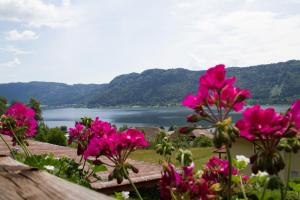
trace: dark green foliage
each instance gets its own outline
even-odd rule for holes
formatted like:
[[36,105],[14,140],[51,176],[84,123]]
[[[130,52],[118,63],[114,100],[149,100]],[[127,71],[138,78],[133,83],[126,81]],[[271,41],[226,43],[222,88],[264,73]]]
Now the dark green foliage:
[[35,120],[39,121],[43,121],[42,112],[41,108],[40,107],[40,102],[34,98],[32,98],[34,97],[30,98],[30,100],[28,104],[29,107],[35,111]]
[[211,147],[213,144],[212,139],[209,138],[205,136],[199,136],[201,137],[196,137],[193,141],[193,146],[196,147]]
[[[197,88],[199,76],[206,72],[204,71],[192,71],[184,69],[171,69],[167,70],[155,69],[145,71],[140,74],[134,73],[126,75],[122,75],[117,77],[110,82],[105,89],[94,96],[89,103],[91,106],[104,105],[156,105],[179,104],[183,99],[185,95],[191,92],[195,92]],[[252,94],[250,103],[274,104],[279,103],[290,103],[295,99],[300,97],[300,61],[293,61],[249,67],[237,68],[227,68],[228,76],[236,76],[237,80],[237,86],[249,89]]]
[[47,142],[53,144],[54,144],[62,146],[66,146],[67,144],[67,139],[65,135],[65,131],[64,133],[60,128],[50,128],[47,137],[48,135],[48,139]]
[[[197,90],[199,76],[205,73],[205,71],[192,71],[180,68],[167,70],[157,69],[147,70],[139,74],[133,73],[119,76],[115,78],[108,84],[81,84],[69,85],[60,83],[38,82],[0,84],[0,94],[8,98],[9,101],[16,99],[23,102],[27,101],[32,96],[40,100],[42,104],[58,106],[65,105],[87,105],[91,107],[100,106],[142,105],[144,106],[159,105],[179,105],[186,94]],[[276,104],[286,104],[291,102],[300,97],[300,61],[293,60],[289,61],[271,64],[240,68],[236,67],[227,68],[228,76],[236,76],[237,80],[237,86],[249,89],[252,94],[251,98],[247,103]]]
[[7,102],[7,101],[5,97],[0,96],[0,115],[1,115],[5,113],[7,109],[7,104],[6,106]]
[[47,142],[48,138],[47,134],[49,130],[49,129],[46,125],[42,123],[42,124],[39,125],[37,130],[37,134],[34,137],[35,140],[43,142]]
[[[143,198],[143,200],[158,200],[160,199],[160,195],[159,190],[157,186],[153,186],[155,187],[144,187],[138,188],[140,193]],[[137,198],[134,192],[131,192],[130,194],[130,198],[132,196],[133,198],[137,199]]]
[[190,136],[186,135],[178,134],[178,136],[172,140],[173,143],[176,148],[187,148],[191,146],[192,146],[193,140]]
[[65,129],[65,127],[61,127],[49,128],[43,124],[41,124],[38,128],[38,132],[34,138],[36,140],[43,142],[45,142],[62,146],[66,146],[67,144],[66,132],[64,131]]

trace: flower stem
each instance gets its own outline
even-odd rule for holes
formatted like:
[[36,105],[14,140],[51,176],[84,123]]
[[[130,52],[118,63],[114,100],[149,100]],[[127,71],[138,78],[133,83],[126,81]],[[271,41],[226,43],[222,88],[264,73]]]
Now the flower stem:
[[262,194],[260,200],[264,200],[264,198],[266,191],[269,181],[269,178],[267,178],[266,182],[265,182]]
[[2,134],[0,134],[0,136],[3,141],[6,145],[10,152],[13,158],[15,159],[15,155],[13,151],[10,147],[6,141],[2,136]]
[[122,169],[124,173],[125,177],[129,182],[132,186],[135,192],[138,197],[139,200],[143,200],[143,199],[140,194],[138,190],[135,185],[130,178],[125,168],[123,166]]
[[231,200],[231,185],[232,179],[231,181],[232,177],[232,160],[229,146],[227,145],[226,144],[227,159],[229,163],[228,172],[229,176],[228,177],[228,187],[227,200]]
[[9,124],[11,131],[14,137],[17,141],[17,142],[21,147],[26,155],[28,157],[32,156],[31,152],[29,152],[29,151],[26,147],[23,142],[22,143],[16,135],[9,121],[8,125]]
[[289,185],[290,174],[291,168],[292,153],[288,153],[288,169],[287,174],[288,172],[286,182],[286,186],[284,194],[284,198],[283,199],[287,198],[286,197]]
[[241,189],[245,200],[248,200],[245,190],[242,178],[242,176],[240,176],[240,179]]

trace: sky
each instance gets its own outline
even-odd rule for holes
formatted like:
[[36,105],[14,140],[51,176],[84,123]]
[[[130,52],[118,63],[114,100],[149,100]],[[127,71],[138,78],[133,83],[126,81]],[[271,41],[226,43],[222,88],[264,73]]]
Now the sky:
[[112,80],[115,76],[133,72],[141,72],[147,69],[156,68],[166,69],[179,67],[194,70],[203,70],[220,63],[230,66],[247,66],[285,61],[293,59],[300,59],[300,0],[174,0],[0,0],[0,83],[13,82],[44,81],[71,83],[106,83]]

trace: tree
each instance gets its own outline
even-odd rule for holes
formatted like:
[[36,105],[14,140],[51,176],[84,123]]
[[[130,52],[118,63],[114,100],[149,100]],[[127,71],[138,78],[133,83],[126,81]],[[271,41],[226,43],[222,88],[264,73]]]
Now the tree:
[[34,110],[35,112],[35,119],[38,121],[43,121],[42,112],[41,108],[40,107],[40,102],[34,98],[32,98],[34,97],[30,98],[30,100],[28,104],[28,106]]
[[0,115],[4,114],[6,112],[7,106],[7,101],[5,97],[1,96],[0,97]]
[[47,142],[49,143],[58,145],[62,146],[66,146],[67,144],[67,139],[65,135],[65,132],[64,132],[58,127],[54,128],[50,128],[48,134],[48,140]]

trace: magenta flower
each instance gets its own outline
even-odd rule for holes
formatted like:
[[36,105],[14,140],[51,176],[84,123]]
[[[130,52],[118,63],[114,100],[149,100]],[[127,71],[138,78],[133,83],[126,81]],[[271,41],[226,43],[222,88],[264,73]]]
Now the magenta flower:
[[291,123],[293,123],[294,126],[298,129],[300,129],[300,100],[296,100],[292,105],[288,113],[288,115],[290,119]]
[[236,79],[237,78],[233,77],[228,79],[226,79],[226,75],[225,66],[226,65],[220,64],[207,70],[205,75],[200,78],[200,87],[204,87],[208,89],[215,90],[220,90],[226,86],[229,85],[233,85]]
[[95,126],[91,125],[93,129],[95,134],[89,141],[85,150],[83,154],[85,159],[92,157],[96,158],[97,161],[103,162],[99,160],[99,156],[104,156],[110,160],[113,164],[104,163],[114,168],[113,172],[109,175],[109,179],[113,179],[116,178],[118,183],[122,182],[124,177],[128,179],[128,169],[130,169],[137,174],[139,170],[129,163],[127,161],[128,156],[135,150],[140,147],[146,147],[150,144],[146,140],[143,133],[136,129],[131,128],[119,133],[116,132],[115,128],[108,126],[108,123],[104,123],[97,120],[94,121],[97,121]]
[[140,131],[136,129],[130,128],[120,133],[119,139],[122,146],[123,147],[130,149],[134,149],[140,147],[145,147],[149,146],[149,144],[145,139],[145,138],[144,134]]
[[85,126],[80,123],[76,123],[74,128],[69,128],[69,144],[73,143],[72,142],[76,140],[77,141],[86,141],[90,134],[91,134],[89,130],[88,129],[87,130]]
[[199,89],[197,95],[189,94],[188,94],[182,102],[182,105],[186,107],[188,107],[192,109],[196,109],[196,108],[201,106],[204,105],[208,104],[208,102],[212,102],[211,100],[207,89],[203,87],[199,87]]
[[9,107],[6,113],[2,119],[2,128],[0,131],[1,134],[9,135],[9,136],[13,137],[13,141],[14,145],[17,143],[15,136],[21,141],[34,136],[36,133],[37,123],[34,117],[35,115],[35,111],[30,108],[26,106],[21,103],[16,103]]
[[175,166],[171,164],[168,164],[165,168],[159,183],[160,191],[160,198],[163,199],[167,200],[172,199],[171,195],[171,191],[176,190],[178,187],[181,181],[181,177],[179,173],[175,171]]
[[[206,163],[203,175],[202,174],[202,178],[211,183],[211,184],[224,182],[227,181],[229,172],[229,163],[227,160],[219,159],[218,157],[214,156]],[[232,170],[232,175],[236,175],[238,174],[238,170],[237,169],[233,167]]]
[[224,65],[218,65],[207,70],[206,74],[200,77],[199,85],[197,95],[188,94],[182,102],[182,106],[188,107],[195,110],[196,114],[200,111],[202,116],[206,116],[209,120],[214,122],[221,121],[228,116],[220,116],[220,118],[212,117],[213,113],[207,113],[203,110],[203,106],[209,109],[214,106],[217,108],[218,112],[222,112],[224,110],[223,114],[228,114],[233,108],[235,111],[239,111],[243,109],[245,99],[249,98],[250,94],[249,90],[242,90],[237,87],[232,86],[237,78],[233,77],[226,79],[226,73]]
[[243,113],[243,119],[239,120],[236,125],[240,130],[240,135],[248,140],[252,141],[256,146],[256,153],[250,158],[250,162],[252,165],[252,171],[256,174],[259,170],[268,172],[270,174],[278,174],[279,171],[283,169],[285,165],[282,157],[279,152],[278,145],[281,139],[285,137],[287,132],[289,129],[289,118],[278,113],[272,108],[263,109],[258,105],[246,109]]
[[243,113],[243,119],[239,120],[236,124],[240,131],[240,135],[245,138],[252,141],[255,140],[259,140],[272,139],[275,137],[282,137],[286,131],[288,127],[288,118],[280,114],[275,112],[274,108],[263,109],[258,105],[256,105],[251,108],[247,108]]
[[112,127],[110,123],[103,121],[99,120],[99,119],[97,116],[94,121],[91,124],[91,131],[94,135],[101,136],[110,132],[116,132],[116,129],[113,127]]
[[196,199],[207,200],[209,197],[214,195],[213,191],[211,191],[208,185],[207,181],[202,178],[196,177],[193,171],[194,169],[194,163],[190,166],[184,166],[182,172],[182,173],[177,172],[174,165],[170,164],[164,166],[164,170],[161,178],[159,183],[160,191],[160,195],[161,199],[170,200],[168,199],[173,199],[172,196],[180,197],[177,199],[182,199],[182,197],[190,197],[187,199]]
[[[242,90],[239,88],[238,87],[236,88],[228,85],[228,86],[224,88],[221,92],[220,99],[220,106],[225,109],[228,108],[232,108],[237,112],[243,109],[245,99],[249,98],[250,94],[251,93],[247,90]],[[217,101],[218,96],[217,94],[215,98]]]

